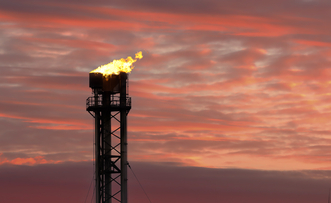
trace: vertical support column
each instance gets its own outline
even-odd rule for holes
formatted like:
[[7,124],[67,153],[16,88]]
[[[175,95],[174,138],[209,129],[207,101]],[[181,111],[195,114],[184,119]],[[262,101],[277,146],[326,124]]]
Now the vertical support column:
[[98,104],[98,98],[99,100],[98,94],[98,90],[96,89],[94,89],[94,93],[95,109],[95,179],[96,197],[96,203],[100,203],[100,175],[99,164],[100,146],[100,112],[101,111],[97,110],[99,105]]
[[126,94],[126,90],[127,74],[123,73],[120,73],[120,125],[121,145],[121,203],[127,203],[127,195],[128,197],[127,188],[127,159],[127,121]]
[[103,134],[103,147],[104,153],[103,151],[104,156],[103,161],[104,159],[104,170],[103,168],[104,174],[104,199],[105,197],[104,203],[111,203],[111,198],[112,194],[111,187],[111,121],[110,100],[110,93],[109,91],[105,91],[103,92],[102,103],[104,108],[102,112]]

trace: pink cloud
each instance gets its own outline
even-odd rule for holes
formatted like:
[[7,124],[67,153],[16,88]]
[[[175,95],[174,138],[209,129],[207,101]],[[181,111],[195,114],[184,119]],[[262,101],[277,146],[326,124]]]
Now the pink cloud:
[[[208,0],[201,5],[195,0],[185,7],[174,1],[141,1],[139,5],[132,1],[110,2],[106,5],[95,1],[92,7],[89,2],[40,2],[38,9],[30,2],[16,1],[16,6],[2,2],[0,41],[3,45],[0,49],[1,71],[0,93],[6,97],[1,101],[0,113],[3,127],[9,123],[22,124],[22,131],[29,131],[29,137],[51,133],[55,140],[65,133],[77,135],[75,148],[71,153],[61,154],[70,147],[59,148],[60,144],[53,142],[33,150],[33,157],[26,151],[19,153],[15,145],[9,144],[3,156],[9,160],[30,164],[36,160],[38,150],[43,152],[45,160],[83,160],[92,144],[88,136],[93,128],[93,119],[85,110],[85,99],[91,95],[88,86],[88,72],[96,67],[119,57],[125,57],[143,49],[144,58],[138,62],[130,76],[129,92],[132,97],[132,109],[129,115],[129,127],[133,148],[132,159],[148,161],[164,160],[207,167],[235,167],[250,168],[250,162],[257,167],[271,170],[281,164],[280,170],[322,168],[329,168],[329,155],[325,147],[329,135],[330,87],[330,60],[328,18],[330,14],[321,12],[326,10],[325,2],[283,1],[256,1],[245,5],[236,1],[229,2]],[[8,144],[15,140],[5,134],[18,135],[18,129],[8,129],[1,136]],[[176,144],[177,149],[170,154],[171,144]],[[164,144],[155,146],[156,140]],[[209,157],[205,162],[202,157]]]
[[0,154],[0,165],[4,164],[21,165],[30,165],[28,166],[43,164],[55,164],[60,163],[63,161],[46,160],[43,156],[39,156],[27,158],[17,158],[10,160],[9,160],[6,158],[1,158],[2,154]]

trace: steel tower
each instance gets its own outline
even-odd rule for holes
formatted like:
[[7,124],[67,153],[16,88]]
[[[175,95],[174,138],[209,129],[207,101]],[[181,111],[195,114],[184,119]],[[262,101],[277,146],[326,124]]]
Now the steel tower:
[[86,102],[86,110],[95,118],[95,177],[96,203],[110,203],[114,202],[127,203],[127,164],[127,115],[131,108],[131,98],[127,95],[128,79],[127,74],[122,72],[118,75],[114,75],[104,76],[100,73],[89,73],[89,85],[93,92],[93,96],[88,98]]

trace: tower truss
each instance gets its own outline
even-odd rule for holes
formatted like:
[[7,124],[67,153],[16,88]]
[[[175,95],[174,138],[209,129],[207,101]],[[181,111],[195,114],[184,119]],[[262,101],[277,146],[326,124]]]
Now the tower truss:
[[122,72],[118,75],[113,75],[107,78],[101,74],[95,73],[90,74],[90,86],[93,91],[93,96],[86,99],[86,110],[95,118],[95,176],[96,198],[96,203],[114,203],[118,202],[123,203],[127,203],[127,130],[127,116],[131,108],[131,99],[127,93],[127,74]]

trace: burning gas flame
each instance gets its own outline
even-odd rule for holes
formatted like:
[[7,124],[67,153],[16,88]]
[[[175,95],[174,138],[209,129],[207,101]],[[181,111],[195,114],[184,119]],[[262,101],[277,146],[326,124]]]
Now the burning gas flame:
[[100,66],[96,69],[90,72],[91,73],[101,73],[105,76],[108,76],[114,74],[119,75],[120,71],[121,72],[129,73],[135,67],[131,65],[138,60],[136,59],[140,59],[143,58],[142,52],[141,51],[135,54],[135,59],[129,56],[125,59],[123,58],[118,60],[114,60],[111,62],[107,64]]

